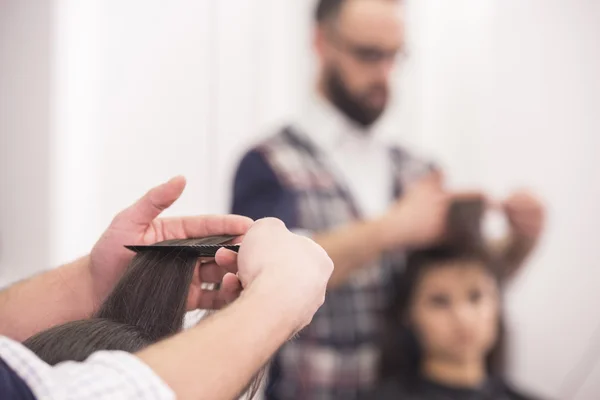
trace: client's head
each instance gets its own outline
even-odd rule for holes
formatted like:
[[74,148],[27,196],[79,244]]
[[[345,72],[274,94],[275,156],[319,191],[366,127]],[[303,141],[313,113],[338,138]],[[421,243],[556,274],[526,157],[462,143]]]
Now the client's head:
[[464,247],[441,246],[414,252],[407,257],[406,269],[395,278],[395,288],[393,300],[386,317],[385,337],[381,363],[381,378],[386,379],[401,379],[408,387],[419,380],[427,364],[433,363],[462,368],[466,365],[480,366],[488,376],[500,374],[502,350],[502,329],[500,288],[493,262],[484,248],[470,246]]

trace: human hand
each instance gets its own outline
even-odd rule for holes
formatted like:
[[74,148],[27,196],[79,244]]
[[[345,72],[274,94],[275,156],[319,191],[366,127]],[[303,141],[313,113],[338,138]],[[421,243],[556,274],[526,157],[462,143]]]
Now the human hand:
[[295,329],[299,330],[310,322],[314,314],[323,303],[327,283],[333,271],[333,263],[323,248],[308,238],[291,233],[279,219],[267,218],[255,222],[245,235],[237,255],[229,250],[221,249],[216,256],[217,263],[233,272],[237,272],[238,282],[234,275],[230,274],[224,278],[223,285],[228,287],[228,291],[233,292],[236,284],[243,286],[245,293],[262,293],[274,304],[278,305],[283,313],[292,318]]
[[[117,215],[92,249],[88,266],[91,280],[92,294],[94,302],[97,306],[104,300],[121,277],[134,254],[123,245],[147,245],[171,239],[179,239],[217,235],[244,235],[253,222],[248,218],[237,216],[203,216],[156,219],[161,212],[172,205],[181,196],[186,184],[184,177],[176,177],[168,182],[154,188],[149,191],[135,203]],[[229,286],[214,292],[200,290],[199,282],[217,282],[226,273],[213,262],[199,266],[196,270],[188,299],[188,309],[201,308],[211,308],[217,303],[230,301],[231,294],[226,291]]]
[[382,239],[383,250],[392,250],[399,247],[408,248],[416,248],[426,246],[441,240],[445,232],[447,211],[449,206],[450,195],[444,191],[439,176],[435,174],[422,179],[410,186],[404,196],[391,206],[387,213],[378,221]]
[[526,191],[517,191],[508,197],[501,205],[502,209],[504,210],[512,230],[512,234],[519,239],[522,239],[533,242],[537,241],[542,232],[545,220],[545,209],[541,201],[532,194]]

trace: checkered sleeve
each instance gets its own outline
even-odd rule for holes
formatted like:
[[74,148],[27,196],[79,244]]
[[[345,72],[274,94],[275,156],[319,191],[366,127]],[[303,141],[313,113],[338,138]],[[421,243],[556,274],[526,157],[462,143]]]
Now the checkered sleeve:
[[69,400],[73,399],[90,400],[109,399],[113,400],[126,399],[136,400],[147,399],[175,399],[175,394],[151,369],[135,356],[126,352],[107,351],[97,352],[84,362],[64,362],[52,367],[42,361],[21,344],[0,336],[0,358],[26,383],[37,399],[60,400]]

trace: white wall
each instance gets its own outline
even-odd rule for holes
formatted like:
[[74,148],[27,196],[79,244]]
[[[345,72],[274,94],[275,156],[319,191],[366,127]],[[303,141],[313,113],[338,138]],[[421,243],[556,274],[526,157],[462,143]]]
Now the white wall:
[[[24,267],[57,264],[87,251],[113,214],[156,183],[181,172],[189,178],[189,189],[171,213],[226,212],[232,170],[243,147],[295,112],[311,85],[310,18],[311,2],[271,0],[180,0],[169,2],[56,0],[43,16],[31,3],[1,0],[0,84],[1,109],[0,270],[2,280],[30,274]],[[383,125],[394,138],[437,157],[449,173],[450,184],[457,188],[481,186],[498,196],[524,184],[541,193],[548,203],[550,218],[547,235],[529,267],[510,288],[508,299],[512,331],[511,373],[520,384],[546,396],[587,400],[600,392],[600,371],[598,367],[577,397],[568,394],[567,375],[584,352],[600,319],[596,286],[600,273],[595,258],[595,228],[600,222],[599,162],[594,159],[600,125],[599,2],[580,0],[496,0],[420,1],[407,1],[411,59],[399,72],[395,102]],[[40,246],[34,253],[22,249],[34,230]],[[7,190],[22,178],[21,170],[40,172],[26,176],[30,185]],[[11,232],[9,245],[5,247],[5,232]],[[24,69],[31,77],[18,79]],[[27,147],[37,139],[41,147]]]
[[213,112],[209,99],[211,86],[210,63],[212,50],[209,40],[212,27],[209,1],[173,1],[166,7],[161,1],[130,2],[115,1],[87,2],[60,0],[57,4],[57,90],[54,94],[57,108],[55,175],[60,189],[54,192],[57,211],[54,227],[59,231],[53,244],[53,262],[63,261],[83,253],[90,247],[113,215],[152,186],[175,175],[184,173],[189,181],[189,187],[177,206],[180,213],[200,213],[208,208],[210,157],[209,115]]
[[576,370],[572,376],[565,379],[581,357],[598,362],[600,358],[600,308],[600,295],[596,287],[600,279],[600,266],[597,259],[598,238],[597,231],[600,226],[600,163],[597,157],[600,144],[600,47],[597,40],[600,36],[600,3],[592,1],[531,0],[527,2],[506,0],[497,4],[494,20],[493,39],[495,74],[488,133],[482,136],[481,150],[486,156],[481,165],[485,172],[484,179],[490,189],[504,191],[511,186],[530,184],[547,199],[550,219],[544,243],[528,270],[516,284],[510,298],[510,309],[516,334],[513,349],[513,375],[529,382],[549,395],[558,393],[563,398],[595,399],[600,395],[600,365],[598,365],[576,397],[570,387],[583,372]]
[[50,115],[49,108],[51,40],[50,35],[51,3],[23,0],[0,0],[0,287],[49,266],[50,231],[49,204],[49,173]]
[[308,42],[308,6],[302,2],[286,3],[275,0],[232,0],[227,2],[178,0],[165,7],[163,2],[147,1],[142,8],[136,1],[81,2],[74,0],[58,0],[56,9],[57,57],[55,102],[57,119],[56,124],[55,166],[59,189],[54,192],[56,209],[54,227],[60,231],[53,244],[53,261],[57,263],[81,254],[88,249],[113,214],[157,182],[179,173],[184,173],[190,182],[174,213],[226,213],[229,206],[228,187],[237,157],[262,127],[274,124],[292,113],[308,86],[309,55]]

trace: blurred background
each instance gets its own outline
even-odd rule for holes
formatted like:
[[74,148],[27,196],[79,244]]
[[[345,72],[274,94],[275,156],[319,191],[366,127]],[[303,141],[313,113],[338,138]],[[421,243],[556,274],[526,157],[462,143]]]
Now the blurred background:
[[[0,287],[87,253],[114,214],[155,184],[181,173],[188,178],[188,189],[169,214],[225,213],[229,210],[232,174],[242,152],[252,143],[270,133],[293,114],[313,87],[314,61],[311,46],[312,0],[188,0],[160,1],[0,0]],[[573,398],[595,399],[600,390],[600,263],[597,258],[600,223],[600,1],[591,0],[405,0],[409,57],[398,70],[393,103],[383,123],[391,138],[436,158],[445,168],[451,186],[462,189],[477,187],[499,197],[526,185],[545,199],[549,222],[542,242],[526,269],[509,287],[507,298],[511,330],[510,375],[520,385],[550,398],[565,398],[571,387],[579,387]]]

